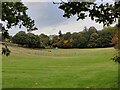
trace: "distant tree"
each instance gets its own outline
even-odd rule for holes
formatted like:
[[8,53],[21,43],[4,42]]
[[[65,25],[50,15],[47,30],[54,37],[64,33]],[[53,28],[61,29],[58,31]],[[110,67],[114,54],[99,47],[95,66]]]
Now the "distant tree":
[[14,35],[12,39],[13,43],[15,43],[19,45],[31,48],[40,48],[40,41],[39,36],[35,35],[31,33],[26,34],[24,31],[21,31],[19,32],[15,35]]
[[72,33],[68,32],[67,33],[62,35],[62,38],[66,40],[69,40],[71,36],[71,34]]
[[58,47],[61,48],[71,48],[71,44],[70,40],[61,39],[57,44]]
[[28,36],[24,31],[21,31],[19,32],[15,35],[13,36],[12,41],[13,43],[17,44],[22,45],[22,46],[27,44]]
[[87,46],[86,45],[87,41],[85,37],[80,37],[78,38],[73,40],[72,45],[73,48],[86,48]]
[[50,41],[51,46],[54,47],[58,47],[58,45],[57,45],[60,39],[59,40],[59,36],[54,35]]
[[50,43],[49,37],[48,36],[44,34],[41,34],[39,35],[41,46],[42,47],[46,48],[49,47]]
[[55,43],[57,47],[62,48],[64,47],[64,39],[60,39],[57,43]]
[[88,30],[86,26],[85,26],[83,30],[83,34],[84,33],[88,32]]
[[62,37],[62,33],[60,29],[58,35],[59,33],[59,37]]
[[92,33],[90,36],[88,44],[88,47],[98,47],[97,38],[98,40],[99,36],[97,33]]
[[97,33],[97,29],[93,26],[89,28],[88,31],[88,32],[90,35],[94,33]]
[[29,48],[40,48],[40,40],[38,35],[35,35],[31,33],[28,33],[27,36],[28,36],[27,40],[27,44]]
[[[70,0],[68,0],[68,2],[61,1],[63,2],[59,3],[61,5],[58,7],[64,11],[64,13],[63,17],[71,18],[69,17],[77,15],[77,20],[84,19],[88,16],[92,19],[90,20],[94,20],[99,23],[103,23],[104,26],[108,25],[106,26],[108,26],[113,23],[116,22],[117,18],[118,20],[118,25],[117,23],[118,31],[118,36],[120,36],[120,2],[119,0],[115,0],[115,3],[113,4],[105,3],[107,4],[102,4],[98,5],[93,2],[96,0],[94,0],[91,2],[82,2],[81,0],[77,2],[73,2]],[[117,38],[119,38],[118,41],[118,48],[119,50],[117,62],[118,60],[120,63],[120,37]],[[87,12],[89,13],[86,13]]]
[[72,35],[71,33],[71,38],[72,44],[71,42],[72,46],[71,44],[72,48],[77,48],[78,44],[78,40],[80,39],[80,35],[77,33],[73,33]]
[[71,38],[74,39],[76,39],[78,34],[79,33],[75,32],[71,34]]
[[84,35],[84,33],[80,32],[78,33],[73,33],[71,36],[71,41],[72,39],[71,44],[71,46],[74,48],[83,48],[87,47],[87,39]]
[[118,32],[117,27],[115,25],[114,27],[108,26],[109,27],[105,27],[104,26],[103,31],[107,31],[107,32],[111,33],[112,36]]
[[99,36],[100,36],[98,40],[98,42],[101,48],[102,47],[108,47],[113,46],[112,41],[113,35],[116,34],[112,32],[112,31],[105,28],[106,29],[104,29],[100,31],[99,32]]

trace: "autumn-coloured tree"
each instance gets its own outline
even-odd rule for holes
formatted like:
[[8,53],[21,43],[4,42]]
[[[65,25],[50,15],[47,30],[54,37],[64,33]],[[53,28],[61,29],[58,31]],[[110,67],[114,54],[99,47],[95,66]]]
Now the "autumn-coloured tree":
[[[82,2],[82,0],[78,0],[77,2],[74,2],[74,0],[68,0],[68,2],[63,2],[63,1],[60,3],[58,4],[60,4],[59,9],[61,9],[65,12],[64,13],[63,17],[71,18],[69,17],[77,15],[75,16],[77,16],[77,20],[84,19],[88,16],[92,19],[90,20],[93,20],[99,23],[103,23],[104,26],[108,26],[112,24],[118,20],[117,29],[118,27],[118,47],[119,51],[118,56],[115,57],[117,57],[116,60],[114,59],[116,61],[120,62],[120,2],[119,0],[115,0],[115,3],[113,4],[109,4],[109,3],[97,5],[97,4],[93,2],[96,0],[92,0],[92,2],[89,1],[91,0],[87,0],[90,2]],[[89,13],[86,13],[87,12]]]

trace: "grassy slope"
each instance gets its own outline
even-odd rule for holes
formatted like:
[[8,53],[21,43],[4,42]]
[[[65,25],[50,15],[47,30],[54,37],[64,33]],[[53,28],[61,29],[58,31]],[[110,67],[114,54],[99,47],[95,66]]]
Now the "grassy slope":
[[97,49],[68,49],[48,50],[36,50],[28,49],[17,47],[10,47],[11,51],[12,49],[12,54],[8,57],[3,56],[3,88],[21,88],[19,87],[26,88],[56,88],[61,88],[65,87],[65,88],[69,87],[74,88],[87,88],[91,87],[98,88],[104,88],[117,87],[116,83],[118,78],[118,70],[117,66],[119,66],[111,60],[109,59],[115,54],[115,50],[113,48]]

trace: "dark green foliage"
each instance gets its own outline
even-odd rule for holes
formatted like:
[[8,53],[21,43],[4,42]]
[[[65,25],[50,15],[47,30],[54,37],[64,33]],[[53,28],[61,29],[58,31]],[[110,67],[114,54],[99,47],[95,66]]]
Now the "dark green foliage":
[[25,47],[36,48],[49,48],[53,47],[66,48],[95,48],[100,47],[98,48],[110,47],[114,45],[112,42],[112,39],[114,35],[116,32],[116,28],[114,27],[107,27],[102,30],[96,31],[98,30],[93,27],[90,27],[88,30],[76,33],[77,32],[73,33],[67,32],[66,34],[62,34],[62,36],[53,35],[49,37],[47,35],[43,34],[42,34],[38,36],[31,33],[26,34],[24,31],[22,31],[18,32],[14,37],[13,35],[12,42],[20,45]]
[[87,40],[84,35],[83,33],[74,33],[72,34],[71,35],[72,41],[71,45],[72,44],[71,46],[74,48],[80,48],[88,46],[87,45]]
[[42,35],[39,35],[41,46],[41,47],[46,48],[48,48],[50,44],[50,41],[48,36],[44,34],[40,34]]
[[[20,29],[22,26],[23,26],[27,28],[27,31],[30,31],[37,30],[36,26],[35,28],[34,20],[33,20],[28,16],[26,12],[28,8],[21,2],[2,2],[2,6],[0,2],[0,4],[2,8],[1,12],[2,10],[2,16],[1,14],[2,18],[1,20],[4,22],[6,22],[6,26],[2,26],[2,31],[1,29],[2,35],[2,41],[4,41],[4,40],[9,38],[8,30],[6,29],[9,29],[14,26],[19,26]],[[7,53],[5,54],[8,55],[7,51],[6,50],[8,49],[4,48],[6,49],[1,49],[4,51],[1,51],[5,53],[3,54]],[[5,50],[6,52],[4,52]]]
[[9,39],[10,38],[9,35],[8,30],[6,30],[3,26],[1,31],[2,33],[2,41],[5,41],[5,39]]
[[[86,2],[73,2],[67,1],[69,2],[61,2],[59,8],[63,10],[64,12],[63,18],[64,17],[70,18],[72,16],[77,15],[77,20],[82,19],[86,19],[84,18],[88,16],[87,15],[92,19],[90,20],[94,20],[99,23],[103,23],[104,26],[107,26],[105,25],[109,26],[109,25],[114,23],[118,18],[118,22],[117,27],[120,28],[120,1],[116,2],[113,4],[102,4],[98,5],[93,2],[94,3]],[[104,47],[105,45],[106,47],[106,43],[105,42],[107,42],[107,45],[111,37],[107,36],[109,37],[106,37],[102,35],[102,36],[99,37],[101,38],[98,38],[97,42]],[[118,38],[119,47],[120,48],[120,41]],[[88,12],[90,14],[85,15],[87,14],[84,12]],[[101,44],[105,43],[104,45]],[[120,30],[117,31],[120,32]],[[118,62],[117,58],[116,59]],[[119,50],[120,53],[120,49]],[[104,38],[106,39],[103,39]],[[100,42],[102,43],[99,43]]]
[[58,34],[59,34],[59,37],[62,37],[62,34],[61,29]]
[[2,2],[2,21],[8,22],[7,23],[7,25],[6,25],[8,29],[12,27],[12,26],[16,26],[17,25],[21,28],[22,25],[27,28],[28,31],[37,30],[36,26],[35,28],[34,20],[33,20],[28,16],[26,12],[28,8],[21,2]]
[[93,26],[89,28],[88,31],[89,35],[94,34],[92,33],[97,33],[97,29]]
[[99,32],[100,38],[98,40],[101,45],[101,47],[106,47],[111,46],[112,42],[112,38],[113,36],[111,32],[107,30],[103,31],[105,30]]
[[56,36],[54,34],[50,40],[50,45],[53,47],[57,47],[59,45],[57,45],[59,41],[59,36]]
[[22,25],[23,26],[27,28],[27,31],[30,31],[37,30],[36,26],[35,28],[34,20],[33,20],[28,16],[26,12],[28,8],[25,6],[24,5],[22,2],[2,2],[2,21],[6,22],[6,27],[7,28],[5,28],[5,26],[2,26],[2,31],[3,41],[5,38],[9,38],[8,35],[9,37],[8,30],[5,29],[8,28],[6,29],[9,29],[13,26],[19,26],[20,29]]
[[[86,2],[64,2],[60,3],[60,4],[59,8],[63,10],[64,12],[63,18],[64,17],[70,18],[72,16],[77,15],[78,19],[77,17],[77,20],[82,19],[86,19],[84,18],[88,16],[87,15],[93,20],[97,21],[95,22],[103,23],[105,27],[106,24],[107,26],[115,22],[120,16],[120,6],[119,8],[120,4],[120,0],[119,2],[115,2],[115,4],[107,4],[109,3],[105,4],[102,4],[98,5],[94,3]],[[86,12],[89,12],[89,14],[84,13]]]
[[115,26],[120,27],[120,17],[118,20],[118,24]]
[[18,32],[15,36],[14,35],[12,39],[13,43],[15,43],[22,46],[32,48],[39,48],[40,46],[40,41],[39,36],[35,35],[31,33],[26,34],[24,31],[22,31]]
[[20,44],[18,45],[23,45],[27,44],[28,40],[27,42],[28,38],[28,35],[23,31],[18,32],[16,35],[14,35],[12,39],[13,43]]
[[[80,3],[76,2],[72,2],[64,3],[65,2],[61,3],[62,4],[58,7],[63,10],[64,10],[64,14],[63,17],[71,18],[69,17],[72,16],[77,15],[78,19],[77,17],[77,20],[82,19],[84,19],[87,15],[84,13],[87,11],[89,10],[90,6],[92,3],[84,2]],[[81,11],[86,11],[84,12]]]
[[8,56],[9,56],[11,51],[8,49],[7,45],[3,45],[6,47],[2,47],[2,54]]
[[110,47],[114,45],[112,42],[112,39],[114,35],[115,35],[117,31],[115,27],[106,27],[102,30],[96,31],[98,30],[94,27],[90,27],[88,30],[87,27],[85,31],[84,29],[82,32],[75,33],[77,32],[73,33],[67,32],[66,34],[62,34],[62,36],[53,36],[52,40],[50,40],[51,44],[52,47],[67,48],[99,48]]
[[120,63],[120,56],[115,56],[111,59],[114,61]]
[[90,36],[88,44],[88,47],[99,47],[98,43],[97,42],[98,37],[99,39],[99,35],[96,33],[92,33]]
[[74,42],[76,41],[78,43],[76,44],[77,46],[75,47],[80,48],[86,48],[87,47],[87,43],[88,43],[86,38],[84,37],[79,37],[77,41],[76,39]]
[[63,34],[62,38],[66,40],[70,39],[71,33],[69,32],[65,33],[67,34]]
[[40,41],[39,36],[35,35],[31,33],[28,33],[27,36],[28,37],[27,40],[27,44],[29,48],[40,48]]

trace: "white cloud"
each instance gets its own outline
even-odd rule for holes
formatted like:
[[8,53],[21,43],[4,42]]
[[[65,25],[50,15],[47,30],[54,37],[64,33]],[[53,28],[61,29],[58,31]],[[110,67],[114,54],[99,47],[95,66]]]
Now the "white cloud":
[[22,0],[22,2],[50,2],[52,0]]
[[66,22],[51,26],[50,26],[40,29],[40,27],[38,31],[34,31],[34,33],[40,35],[38,34],[44,33],[48,35],[58,34],[59,30],[63,31],[61,32],[63,33],[70,32],[74,33],[72,32],[79,32],[83,30],[86,25],[88,29],[89,27],[93,26],[99,30],[101,30],[103,27],[103,25],[95,22],[96,21],[92,21],[88,16],[85,20],[80,20],[78,21],[74,20],[70,21],[72,20],[66,20]]
[[[84,20],[75,21],[77,20],[75,19],[77,18],[73,17],[69,19],[66,19],[62,17],[63,13],[59,8],[58,10],[58,6],[53,5],[55,4],[49,3],[50,4],[41,2],[38,3],[36,1],[35,3],[25,2],[25,5],[27,5],[29,9],[28,10],[28,14],[31,18],[35,20],[35,23],[37,27],[40,30],[34,31],[32,31],[36,34],[39,34],[44,33],[48,35],[53,34],[58,34],[59,29],[60,31],[61,29],[62,33],[71,32],[77,32],[82,31],[85,26],[87,26],[89,28],[90,26],[94,26],[99,30],[101,30],[103,27],[103,25],[95,22],[96,21],[93,21],[89,18],[88,17]],[[19,31],[26,31],[26,28],[18,29],[20,28],[13,28],[9,31],[11,36],[12,35],[13,35]],[[28,0],[22,0],[25,1],[30,1]],[[108,1],[112,1],[114,0],[110,0]],[[43,0],[46,1],[48,0]],[[33,0],[35,1],[37,0]],[[96,0],[98,1],[100,0]]]
[[[54,2],[52,1],[57,2],[61,2],[61,0],[22,0],[22,2]],[[65,1],[67,0],[62,0]]]

